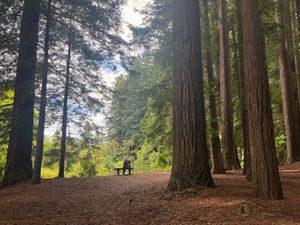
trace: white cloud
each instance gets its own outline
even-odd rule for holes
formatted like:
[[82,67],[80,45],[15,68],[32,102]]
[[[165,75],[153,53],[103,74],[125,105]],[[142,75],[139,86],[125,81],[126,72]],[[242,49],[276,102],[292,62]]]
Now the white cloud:
[[101,71],[101,74],[105,83],[110,87],[113,87],[115,80],[115,79],[121,75],[127,74],[126,73],[126,72],[124,68],[120,66],[115,71],[109,70],[105,70],[105,69]]
[[137,26],[141,25],[143,21],[143,17],[138,11],[143,9],[148,3],[152,2],[152,0],[128,0],[127,4],[123,7],[123,25],[122,29],[123,35],[122,35],[124,39],[129,40],[131,37],[131,33],[129,27],[128,29],[128,25],[132,25]]
[[143,19],[141,15],[137,10],[141,10],[151,1],[147,0],[129,0],[123,9],[123,21],[134,25],[141,25]]

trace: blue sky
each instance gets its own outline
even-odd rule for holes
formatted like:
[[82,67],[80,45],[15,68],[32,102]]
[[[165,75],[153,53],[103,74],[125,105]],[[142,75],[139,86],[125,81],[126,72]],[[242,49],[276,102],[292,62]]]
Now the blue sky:
[[[143,17],[142,16],[137,10],[141,10],[145,7],[147,3],[151,2],[151,0],[128,0],[126,5],[123,8],[123,24],[121,32],[124,39],[128,41],[131,39],[131,33],[128,27],[128,25],[133,25],[137,26],[141,25],[143,21]],[[108,84],[113,85],[114,82],[116,77],[120,75],[125,73],[125,71],[120,68],[119,70],[115,71],[111,71],[105,70],[103,71],[103,75],[104,79]]]
[[[126,5],[123,8],[122,16],[123,18],[123,23],[121,31],[122,36],[125,40],[129,41],[131,38],[131,33],[128,27],[128,25],[133,25],[137,26],[142,24],[143,18],[141,14],[136,10],[142,10],[144,6],[145,7],[147,3],[151,2],[151,0],[128,0]],[[104,81],[111,87],[114,85],[115,78],[121,75],[126,73],[120,66],[116,71],[112,71],[105,69],[101,70]],[[105,117],[104,115],[99,113],[92,116],[91,115],[90,121],[100,126],[105,126]],[[60,128],[59,121],[51,126],[47,128],[46,127],[45,134],[48,136],[52,136],[56,130]],[[78,130],[70,124],[70,130],[75,132],[71,132],[71,134],[77,136],[74,134],[78,133]]]

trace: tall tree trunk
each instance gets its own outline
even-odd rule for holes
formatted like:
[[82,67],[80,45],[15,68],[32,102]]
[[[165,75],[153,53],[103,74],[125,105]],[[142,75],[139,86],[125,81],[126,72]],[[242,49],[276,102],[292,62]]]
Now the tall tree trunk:
[[295,89],[293,83],[293,61],[292,63],[293,49],[290,53],[291,45],[291,41],[289,41],[288,31],[287,27],[289,23],[286,18],[291,16],[285,13],[289,12],[290,6],[283,0],[278,0],[278,21],[280,25],[279,32],[279,42],[278,46],[279,52],[280,82],[281,86],[281,90],[283,101],[283,107],[285,126],[285,131],[287,143],[287,162],[289,163],[297,161],[300,159],[300,135],[299,126],[298,105],[296,100],[295,102]]
[[204,102],[203,83],[201,58],[200,31],[200,9],[198,0],[185,1],[179,0],[173,0],[173,58],[173,86],[174,90],[173,95],[173,163],[171,176],[168,187],[169,190],[182,190],[191,187],[200,185],[212,187],[214,185],[209,166],[208,151],[206,139],[206,126]]
[[[298,35],[297,34],[297,32],[293,32],[293,26],[294,16],[295,18],[294,10],[293,8],[294,4],[293,0],[288,0],[290,1],[284,1],[284,11],[285,13],[283,18],[285,23],[284,27],[286,32],[286,37],[288,46],[288,50],[292,75],[292,81],[294,100],[296,104],[296,108],[298,120],[299,120],[300,117],[299,90],[300,79],[297,67],[299,62],[299,60],[295,54],[295,48],[297,49],[296,45],[298,44],[294,45],[294,34]],[[299,131],[300,131],[300,121],[298,121]],[[300,150],[299,153],[300,155]]]
[[65,163],[66,146],[67,130],[68,114],[67,116],[68,104],[69,91],[70,79],[70,72],[71,52],[71,29],[72,23],[70,19],[69,33],[68,42],[68,48],[67,65],[66,80],[64,94],[63,107],[62,126],[61,148],[60,157],[59,169],[59,173],[58,177],[62,178],[64,177]]
[[208,4],[207,0],[203,0],[203,14],[204,12],[203,21],[204,26],[203,31],[204,36],[203,38],[204,42],[205,50],[204,49],[205,55],[206,66],[208,81],[208,89],[209,94],[208,98],[209,102],[210,121],[211,135],[211,141],[213,157],[213,173],[218,174],[226,173],[225,172],[223,165],[220,140],[219,137],[219,130],[217,110],[216,106],[215,83],[213,72],[212,56],[211,49],[211,39],[209,19]]
[[300,0],[295,0],[296,9],[297,17],[297,22],[298,32],[300,32]]
[[227,23],[227,4],[226,0],[220,0],[220,29],[219,33],[220,53],[220,94],[221,116],[221,123],[222,145],[225,155],[225,169],[240,169],[236,150],[233,137],[233,115],[232,102],[230,90],[230,83],[229,60],[229,41]]
[[6,185],[17,183],[32,178],[32,162],[31,158],[33,133],[33,117],[35,82],[36,57],[38,38],[38,29],[40,5],[41,0],[25,0],[21,24],[19,52],[14,93],[14,102],[9,143],[3,184]]
[[251,163],[250,146],[248,126],[248,115],[246,106],[245,91],[244,63],[243,52],[243,29],[242,24],[241,5],[241,1],[243,0],[235,0],[236,6],[237,23],[238,27],[237,32],[238,30],[238,58],[237,56],[236,60],[238,63],[238,85],[239,91],[240,111],[242,130],[243,136],[244,158],[243,174],[245,175],[247,180],[250,181],[251,179]]
[[241,0],[243,31],[244,31],[243,42],[245,82],[246,99],[248,112],[250,146],[251,152],[252,183],[255,196],[261,198],[278,199],[282,199],[283,195],[277,163],[273,123],[268,76],[265,47],[262,26],[260,18],[259,9],[257,0]]
[[[219,61],[220,59],[219,54],[220,56],[219,47],[219,32],[217,28],[219,25],[219,14],[218,1],[213,1],[209,3],[212,5],[212,11],[211,20],[212,22],[216,21],[215,25],[214,23],[214,28],[212,29],[213,33],[212,31],[213,40],[212,38],[213,45],[217,46],[215,47],[212,55],[215,60],[214,65],[216,73],[216,78],[215,78],[217,82],[217,90],[216,90],[218,94],[217,96],[220,96],[220,92],[219,94],[220,88],[220,78]],[[220,115],[219,108],[217,108],[218,117]]]
[[[292,1],[291,5],[292,25],[293,40],[294,50],[294,55],[295,67],[297,88],[298,106],[300,112],[300,55],[299,48],[300,36],[299,38],[300,30],[300,25],[298,31],[298,21],[300,21],[300,17],[296,16],[296,12],[297,14],[298,12],[296,8],[295,1]],[[299,5],[299,9],[300,11],[300,7]],[[297,1],[299,0],[295,0]]]
[[42,83],[41,98],[40,103],[39,120],[37,134],[37,143],[35,160],[34,167],[33,175],[33,179],[32,183],[35,184],[39,184],[41,180],[41,172],[42,160],[43,152],[44,138],[45,120],[46,112],[45,112],[47,100],[46,95],[47,97],[47,84],[48,70],[49,48],[49,35],[50,31],[51,13],[51,0],[48,0],[48,6],[46,16],[46,21],[47,19],[45,31],[44,50],[44,60],[42,70]]

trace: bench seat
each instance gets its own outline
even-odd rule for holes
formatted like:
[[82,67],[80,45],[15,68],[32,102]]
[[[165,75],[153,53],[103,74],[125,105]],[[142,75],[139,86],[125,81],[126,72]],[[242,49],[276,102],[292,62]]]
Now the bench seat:
[[[115,170],[117,174],[115,175],[119,176],[120,175],[120,171],[123,171],[123,167],[118,167],[120,168],[114,168],[114,170]],[[125,169],[129,171],[129,175],[131,175],[131,170],[135,169],[132,167],[128,169]],[[126,172],[126,171],[125,170],[125,172]]]

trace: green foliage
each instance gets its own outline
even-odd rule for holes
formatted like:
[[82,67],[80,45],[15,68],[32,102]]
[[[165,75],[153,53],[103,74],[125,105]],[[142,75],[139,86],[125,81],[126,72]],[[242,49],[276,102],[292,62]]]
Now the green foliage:
[[286,138],[285,135],[279,135],[281,136],[276,136],[275,140],[277,152],[277,156],[278,162],[282,164],[286,162],[287,160],[286,142]]
[[14,93],[12,89],[5,86],[4,87],[0,87],[0,93],[1,91],[0,100],[0,180],[2,179],[4,171],[5,165],[5,161],[7,152],[8,144],[8,140],[10,128],[10,119],[12,110],[12,106]]
[[171,161],[171,118],[172,114],[171,109],[171,96],[170,73],[170,67],[163,66],[158,55],[149,53],[134,59],[128,71],[129,77],[121,77],[116,80],[112,102],[109,115],[114,119],[109,119],[109,138],[118,140],[119,146],[119,154],[123,156],[128,156],[132,158],[136,168],[162,168],[170,167]]
[[55,168],[58,167],[59,156],[60,148],[60,132],[57,130],[54,135],[53,137],[49,138],[46,137],[44,141],[44,150],[43,163],[43,167],[51,168]]

